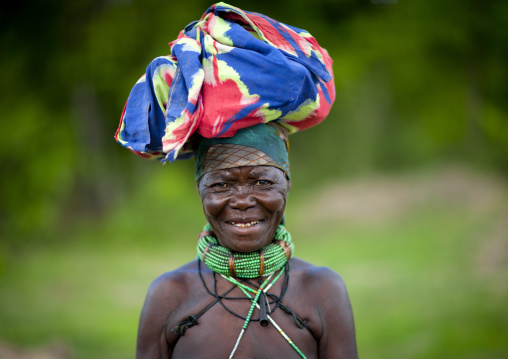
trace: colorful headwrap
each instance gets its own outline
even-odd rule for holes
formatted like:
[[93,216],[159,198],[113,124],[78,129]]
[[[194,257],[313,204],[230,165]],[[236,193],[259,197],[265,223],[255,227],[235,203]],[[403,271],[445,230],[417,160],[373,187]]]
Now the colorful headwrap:
[[203,137],[208,139],[233,137],[239,130],[258,124],[276,121],[291,133],[316,125],[326,117],[335,98],[331,59],[327,53],[308,32],[273,20],[263,15],[242,10],[224,3],[219,3],[211,6],[199,20],[188,25],[170,45],[172,55],[155,58],[147,68],[146,73],[134,86],[126,103],[115,138],[120,143],[142,157],[160,159],[164,162],[182,158],[189,158],[194,155],[196,138]]

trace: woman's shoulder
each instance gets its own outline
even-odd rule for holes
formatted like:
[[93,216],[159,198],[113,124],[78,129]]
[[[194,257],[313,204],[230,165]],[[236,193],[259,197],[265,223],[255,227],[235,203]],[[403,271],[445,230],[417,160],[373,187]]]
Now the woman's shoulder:
[[175,343],[177,337],[171,334],[169,330],[178,322],[175,317],[182,318],[181,310],[185,311],[189,301],[197,285],[200,285],[197,262],[193,261],[174,270],[164,273],[156,278],[149,287],[145,300],[140,318],[138,336],[138,353],[151,353],[145,357],[155,357],[160,348],[158,346],[162,335],[169,337],[168,344]]
[[344,286],[344,282],[341,276],[337,272],[326,266],[317,266],[301,259],[293,257],[290,262],[290,269],[293,277],[297,277],[302,283],[318,286],[323,286],[336,285],[340,287]]
[[[328,303],[330,298],[334,298],[335,303],[343,303],[348,306],[349,301],[346,286],[343,279],[337,272],[326,266],[317,266],[303,260],[297,258],[293,258],[290,263],[290,273],[291,281],[298,283],[300,290],[306,293],[313,293],[313,299],[317,302]],[[320,308],[326,311],[328,305],[322,305]]]
[[184,300],[194,288],[195,286],[200,284],[199,279],[197,261],[193,261],[176,269],[164,273],[158,276],[151,284],[148,290],[146,298],[147,302],[157,303],[157,305],[161,305],[164,307],[174,307],[176,303]]

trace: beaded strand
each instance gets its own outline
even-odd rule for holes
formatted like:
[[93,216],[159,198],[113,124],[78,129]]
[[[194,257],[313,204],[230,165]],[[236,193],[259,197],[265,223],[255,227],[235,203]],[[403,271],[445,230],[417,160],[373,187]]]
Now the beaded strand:
[[[225,276],[221,274],[222,277],[231,282],[237,285],[248,297],[253,298],[248,294],[247,290],[252,291],[255,295],[254,299],[252,299],[252,304],[250,308],[247,316],[238,338],[232,351],[229,357],[229,359],[233,358],[234,352],[235,354],[237,348],[244,333],[247,328],[254,310],[261,294],[264,288],[270,280],[273,274],[266,278],[260,286],[258,290],[255,290],[247,286],[240,283],[233,278]],[[272,282],[272,285],[279,279],[283,271],[281,269],[277,275]]]
[[[273,324],[276,329],[286,340],[290,345],[302,358],[306,359],[306,357],[301,351],[280,327],[273,319],[270,315],[267,315],[268,320]],[[253,306],[259,309],[261,308],[257,302],[259,295],[258,295],[253,299],[246,289],[244,289],[244,285],[240,286],[239,287],[246,296],[252,300]],[[231,354],[230,355],[229,359],[232,359],[234,354],[245,331],[247,327],[245,323],[241,331],[236,343]],[[280,273],[265,290],[266,291],[273,285],[280,276]],[[247,287],[250,292],[255,292],[251,287]],[[224,278],[232,282],[227,276],[221,275]],[[264,289],[260,288],[257,292],[260,292]],[[252,312],[253,307],[251,307]]]

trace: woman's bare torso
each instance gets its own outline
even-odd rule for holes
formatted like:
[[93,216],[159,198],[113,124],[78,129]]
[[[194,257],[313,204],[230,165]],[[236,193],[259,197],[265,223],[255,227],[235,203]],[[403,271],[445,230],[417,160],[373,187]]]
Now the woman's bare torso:
[[[198,319],[198,324],[189,328],[184,336],[178,336],[171,332],[167,332],[167,340],[172,349],[172,358],[221,358],[228,357],[233,349],[245,321],[228,312],[220,303],[216,303]],[[250,322],[235,352],[235,358],[300,358],[300,356],[272,324],[262,328],[259,322]],[[306,263],[294,258],[290,263],[288,287],[281,301],[284,306],[288,307],[309,326],[313,333],[319,333],[321,328],[319,315],[312,290],[307,290],[302,282]],[[188,280],[187,297],[180,306],[168,319],[166,327],[170,330],[191,315],[197,315],[216,299],[206,291],[199,276],[197,262],[188,264],[186,275],[194,278]],[[317,358],[318,344],[309,330],[298,328],[292,315],[285,312],[278,307],[270,316],[304,354],[308,358]],[[245,318],[252,304],[251,300],[231,299],[223,299],[222,303],[232,311]],[[202,276],[209,290],[214,293],[214,279],[211,271],[201,263]],[[217,294],[221,295],[234,285],[215,274]],[[280,298],[285,277],[284,273],[269,291]],[[238,287],[226,295],[232,297],[247,297]],[[259,318],[259,311],[255,309],[252,318]],[[274,302],[270,308],[276,307]],[[250,282],[258,283],[255,279]]]
[[[220,303],[216,303],[198,317],[197,324],[188,328],[184,335],[177,335],[170,331],[191,315],[197,316],[217,299],[213,293],[221,295],[233,287],[228,297],[246,297],[240,289],[216,274],[214,279],[213,273],[201,262],[201,279],[196,260],[176,270],[164,274],[154,281],[149,290],[141,316],[138,337],[137,358],[227,358],[231,354],[245,321],[226,310]],[[296,327],[294,316],[277,307],[270,316],[307,358],[357,358],[353,319],[348,296],[341,278],[336,273],[325,267],[317,267],[293,257],[289,263],[289,275],[287,289],[281,301],[284,306],[292,310],[310,329]],[[235,352],[234,358],[301,358],[297,352],[270,322],[265,328],[258,322],[250,322]],[[223,304],[231,311],[245,318],[252,304],[250,300],[238,299],[222,299]],[[268,292],[280,297],[286,275],[282,275]],[[255,309],[252,318],[259,318],[259,311]],[[204,282],[212,295],[205,290]]]

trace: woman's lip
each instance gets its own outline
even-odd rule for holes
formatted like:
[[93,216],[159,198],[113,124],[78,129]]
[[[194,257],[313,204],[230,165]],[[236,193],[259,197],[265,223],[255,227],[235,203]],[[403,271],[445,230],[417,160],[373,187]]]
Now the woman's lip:
[[258,224],[264,220],[254,220],[252,221],[229,221],[225,222],[227,223],[234,226],[238,228],[247,228]]

